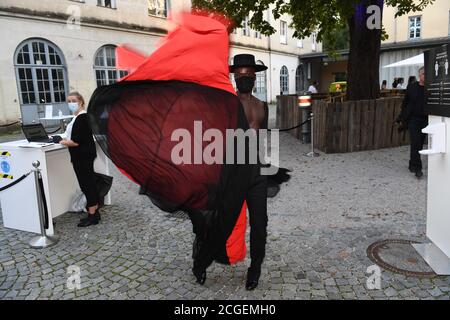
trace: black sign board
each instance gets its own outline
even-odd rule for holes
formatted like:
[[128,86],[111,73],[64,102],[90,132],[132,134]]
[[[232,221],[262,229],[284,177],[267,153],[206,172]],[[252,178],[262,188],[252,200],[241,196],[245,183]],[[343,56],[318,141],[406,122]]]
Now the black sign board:
[[440,47],[431,49],[424,52],[425,72],[426,105],[425,112],[429,115],[433,115],[450,117],[450,44],[447,44]]

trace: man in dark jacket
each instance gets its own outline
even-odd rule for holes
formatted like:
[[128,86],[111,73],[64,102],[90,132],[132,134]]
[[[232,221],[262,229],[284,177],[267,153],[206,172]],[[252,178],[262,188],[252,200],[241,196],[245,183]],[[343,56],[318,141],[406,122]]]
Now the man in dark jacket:
[[422,131],[428,124],[428,116],[424,113],[425,97],[425,91],[424,84],[425,80],[424,67],[419,69],[419,81],[409,84],[407,88],[405,97],[402,105],[402,109],[401,113],[395,122],[400,123],[400,129],[409,130],[411,143],[410,153],[409,170],[414,173],[419,178],[423,176],[422,168],[422,164],[419,151],[423,149],[423,145],[425,141],[425,135]]

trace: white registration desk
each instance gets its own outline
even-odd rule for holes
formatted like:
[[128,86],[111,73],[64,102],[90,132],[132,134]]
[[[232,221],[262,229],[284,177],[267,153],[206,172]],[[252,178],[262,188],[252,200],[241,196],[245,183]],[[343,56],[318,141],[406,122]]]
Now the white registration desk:
[[[68,211],[74,195],[79,187],[70,159],[68,148],[59,144],[48,144],[42,145],[34,143],[30,144],[25,140],[19,140],[0,144],[0,174],[8,174],[8,178],[0,177],[0,187],[7,185],[33,169],[32,161],[39,160],[49,217],[49,226],[46,231],[48,235],[54,235],[52,219]],[[0,192],[0,202],[4,227],[36,233],[40,233],[40,227],[37,200],[34,177],[32,172],[27,178],[12,187]],[[109,175],[109,161],[96,142],[97,152],[97,157],[94,163],[94,171]],[[109,193],[105,198],[105,204],[111,204],[111,198]]]

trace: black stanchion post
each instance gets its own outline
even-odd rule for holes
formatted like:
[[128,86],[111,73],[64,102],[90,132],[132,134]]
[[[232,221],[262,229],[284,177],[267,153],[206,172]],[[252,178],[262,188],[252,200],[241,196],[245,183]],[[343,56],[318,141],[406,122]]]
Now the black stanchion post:
[[310,116],[310,120],[311,126],[310,124],[311,132],[311,151],[305,155],[309,157],[317,157],[320,155],[314,151],[314,129],[313,125],[314,121],[314,115],[312,111],[311,110]]
[[55,237],[51,237],[46,235],[45,226],[44,227],[45,219],[45,207],[43,202],[44,200],[41,195],[41,191],[44,192],[41,188],[40,180],[42,179],[41,174],[39,167],[40,166],[40,162],[36,160],[32,164],[34,168],[33,170],[35,179],[35,183],[37,200],[39,216],[40,226],[41,235],[32,238],[29,243],[31,247],[36,248],[45,248],[53,245],[57,243],[58,239]]
[[[308,115],[308,112],[310,112],[309,115],[310,126],[309,127],[309,131],[311,146],[311,152],[305,154],[305,156],[312,157],[317,157],[320,155],[314,151],[314,132],[313,121],[314,115],[312,111],[312,103],[311,105],[312,98],[309,94],[304,96],[299,96],[298,101],[298,106],[304,111],[304,115]],[[305,141],[306,139],[307,134],[304,133],[308,130],[302,130],[302,131],[304,139]]]
[[[311,105],[311,96],[309,95],[298,96],[298,107],[301,109],[303,121],[307,119],[309,114],[309,110]],[[307,124],[301,127],[301,139],[302,143],[307,144],[310,140],[309,136],[311,127]]]

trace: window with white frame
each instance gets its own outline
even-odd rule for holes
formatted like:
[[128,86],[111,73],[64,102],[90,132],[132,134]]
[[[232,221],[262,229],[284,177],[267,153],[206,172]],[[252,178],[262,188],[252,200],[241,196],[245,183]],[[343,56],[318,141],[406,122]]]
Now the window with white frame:
[[414,17],[409,17],[409,38],[412,39],[416,39],[421,37],[421,16],[416,16]]
[[98,6],[110,8],[115,9],[116,7],[116,0],[97,0],[97,4]]
[[[256,97],[261,100],[266,100],[266,70],[258,72],[257,71],[256,76],[255,85],[253,89],[253,92]],[[263,61],[257,60],[255,64],[264,65]]]
[[297,47],[299,48],[303,48],[303,40],[301,39],[297,39]]
[[242,23],[242,35],[245,36],[250,36],[250,32],[249,21],[248,15],[247,17],[245,17]]
[[43,39],[32,39],[23,43],[17,51],[15,58],[16,75],[18,84],[20,100],[20,105],[55,103],[65,102],[67,87],[67,79],[65,62],[61,50],[49,42]]
[[148,14],[151,15],[162,17],[167,17],[168,12],[169,8],[169,0],[147,0],[148,4]]
[[283,44],[287,44],[287,22],[285,21],[280,20],[280,43]]
[[261,32],[259,31],[255,31],[255,38],[260,39],[262,38]]
[[280,93],[283,94],[289,94],[289,77],[288,70],[286,66],[282,66],[281,70],[280,71]]
[[296,70],[296,93],[299,94],[305,91],[306,89],[306,83],[304,70],[302,65],[299,65]]
[[311,34],[311,39],[312,43],[311,47],[312,51],[317,51],[317,35],[315,32]]
[[[236,83],[234,77],[234,73],[229,73],[230,82],[231,82],[235,91],[237,91],[237,88]],[[233,57],[230,56],[229,65],[233,65],[233,59],[234,61]]]
[[120,79],[128,74],[128,72],[124,70],[116,70],[116,57],[115,53],[116,47],[112,45],[107,45],[100,48],[97,52],[94,59],[94,69],[96,78],[97,86],[100,86],[112,84],[116,82]]

